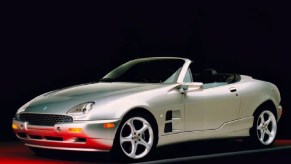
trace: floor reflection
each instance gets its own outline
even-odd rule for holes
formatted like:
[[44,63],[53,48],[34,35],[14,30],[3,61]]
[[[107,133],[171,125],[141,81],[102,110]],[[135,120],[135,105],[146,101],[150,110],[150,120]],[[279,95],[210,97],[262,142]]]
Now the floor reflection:
[[[6,163],[17,162],[21,161],[23,163],[72,163],[70,164],[79,163],[117,163],[118,161],[111,157],[109,153],[74,152],[62,151],[50,151],[44,156],[36,156],[29,148],[25,147],[22,143],[16,142],[7,142],[5,143],[0,143],[0,161]],[[171,160],[176,158],[180,159],[192,157],[201,157],[206,155],[219,154],[226,154],[236,152],[240,152],[252,150],[257,150],[258,148],[245,144],[242,140],[213,140],[209,141],[202,141],[182,143],[173,145],[165,146],[158,148],[156,152],[150,161],[154,162],[155,161],[164,160],[164,162],[171,162]],[[277,140],[271,148],[275,148],[287,146],[291,146],[291,140]],[[261,154],[255,154],[248,158],[259,158]],[[284,157],[281,152],[276,156],[280,156]],[[224,157],[218,159],[222,160],[228,159]],[[243,157],[237,156],[238,160]],[[285,153],[289,154],[291,149]],[[266,156],[267,152],[262,156]],[[271,153],[274,155],[274,152]],[[268,157],[271,158],[272,156]]]

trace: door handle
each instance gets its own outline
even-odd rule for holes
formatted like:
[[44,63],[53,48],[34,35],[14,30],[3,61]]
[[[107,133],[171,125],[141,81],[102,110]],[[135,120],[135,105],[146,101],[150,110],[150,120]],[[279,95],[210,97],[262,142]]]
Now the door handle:
[[236,92],[237,91],[236,88],[230,88],[230,92]]

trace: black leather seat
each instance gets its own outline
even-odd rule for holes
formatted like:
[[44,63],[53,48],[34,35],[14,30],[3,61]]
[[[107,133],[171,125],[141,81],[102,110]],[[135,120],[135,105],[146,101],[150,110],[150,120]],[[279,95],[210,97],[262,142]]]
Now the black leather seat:
[[212,69],[205,69],[202,74],[202,79],[203,83],[212,83],[216,81],[214,80],[217,73],[216,70]]

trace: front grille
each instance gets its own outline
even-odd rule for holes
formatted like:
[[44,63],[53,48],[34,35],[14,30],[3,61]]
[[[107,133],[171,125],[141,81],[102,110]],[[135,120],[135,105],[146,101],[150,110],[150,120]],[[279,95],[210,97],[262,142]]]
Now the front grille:
[[29,125],[47,126],[53,126],[58,123],[68,123],[73,122],[73,118],[70,116],[63,115],[45,114],[39,114],[23,113],[24,114],[20,114],[20,120],[29,123]]

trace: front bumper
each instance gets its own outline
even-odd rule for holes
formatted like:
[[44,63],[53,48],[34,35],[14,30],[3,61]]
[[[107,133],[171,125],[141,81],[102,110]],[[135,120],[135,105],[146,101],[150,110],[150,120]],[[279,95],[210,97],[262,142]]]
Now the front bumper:
[[[40,148],[51,149],[65,150],[86,151],[104,151],[102,152],[110,151],[112,147],[114,139],[120,120],[109,120],[87,121],[75,121],[71,123],[59,123],[52,126],[42,126],[28,125],[27,123],[14,119],[13,122],[13,128],[15,133],[18,138],[24,142],[27,146]],[[104,128],[104,123],[114,123],[115,127],[109,128]],[[70,128],[77,128],[82,130],[80,131],[69,131]]]

